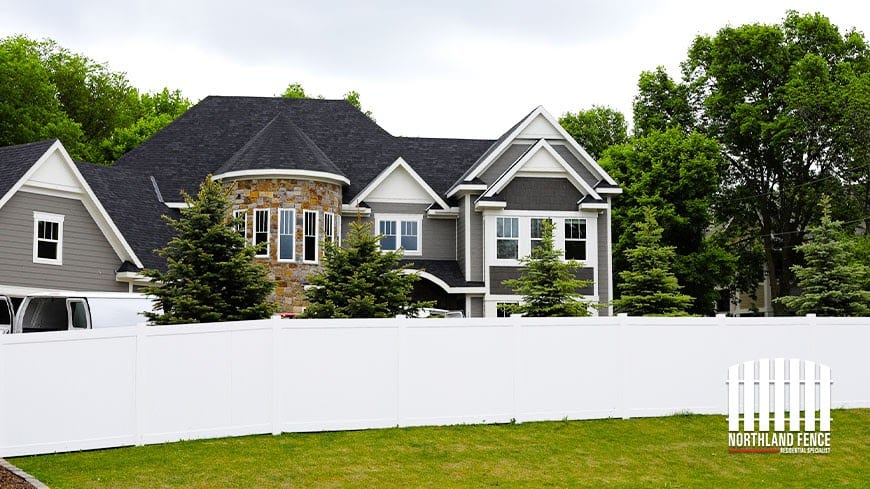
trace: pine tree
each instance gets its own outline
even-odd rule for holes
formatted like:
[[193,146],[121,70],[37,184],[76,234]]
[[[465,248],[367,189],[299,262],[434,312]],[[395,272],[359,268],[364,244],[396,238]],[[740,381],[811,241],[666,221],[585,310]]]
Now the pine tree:
[[309,303],[302,317],[311,318],[387,318],[402,315],[415,317],[418,309],[432,306],[432,302],[414,301],[411,297],[414,285],[419,279],[418,274],[404,272],[410,265],[400,266],[401,251],[382,252],[379,245],[380,236],[374,235],[370,223],[352,222],[343,246],[328,241],[323,243],[323,269],[309,277],[309,285],[304,292]]
[[164,218],[177,234],[157,254],[167,259],[166,272],[152,269],[144,270],[142,274],[152,279],[152,285],[145,287],[144,292],[156,297],[156,303],[163,311],[146,313],[147,318],[158,324],[229,321],[267,318],[276,311],[276,305],[266,300],[274,289],[274,283],[268,276],[268,270],[264,265],[253,262],[256,251],[235,229],[236,220],[229,218],[231,205],[228,191],[220,182],[212,181],[210,174],[201,185],[195,200],[183,192],[188,208],[181,209],[181,219]]
[[655,212],[651,207],[643,208],[645,220],[635,223],[637,228],[635,235],[636,246],[625,251],[625,257],[631,269],[618,273],[622,281],[619,285],[621,297],[613,302],[618,312],[634,315],[663,315],[670,316],[685,315],[693,300],[691,296],[679,293],[681,288],[677,279],[670,269],[675,256],[674,247],[661,245],[662,228],[655,219]]
[[824,195],[821,200],[822,218],[819,224],[808,229],[811,238],[795,248],[804,256],[805,266],[795,265],[790,268],[795,275],[800,292],[799,296],[785,296],[774,300],[781,303],[798,315],[814,313],[820,316],[863,316],[870,315],[870,290],[867,290],[869,269],[857,256],[853,247],[855,243],[851,236],[844,231],[842,222],[832,220],[830,216],[830,198]]
[[511,313],[521,313],[531,317],[590,316],[589,303],[581,299],[578,291],[591,285],[592,281],[578,279],[574,272],[584,265],[574,260],[562,261],[563,251],[554,248],[553,235],[553,223],[549,220],[543,220],[541,230],[541,243],[533,249],[531,255],[519,259],[523,265],[520,276],[515,279],[506,280],[502,283],[524,297],[520,304],[508,306]]

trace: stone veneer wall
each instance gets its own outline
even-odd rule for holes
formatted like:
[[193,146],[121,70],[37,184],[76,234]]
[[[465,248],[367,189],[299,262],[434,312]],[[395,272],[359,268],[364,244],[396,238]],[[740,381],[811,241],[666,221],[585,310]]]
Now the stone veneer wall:
[[[233,191],[231,195],[234,210],[247,209],[247,235],[250,240],[253,235],[253,209],[270,208],[269,258],[256,258],[268,262],[272,277],[276,282],[276,289],[271,299],[279,303],[279,312],[300,312],[306,304],[303,292],[303,284],[307,275],[321,268],[316,264],[302,263],[303,249],[303,210],[314,210],[318,212],[319,239],[323,238],[323,212],[332,212],[340,221],[342,196],[341,186],[336,184],[297,179],[251,179],[232,182]],[[295,262],[277,262],[278,238],[278,208],[294,208],[296,212]]]

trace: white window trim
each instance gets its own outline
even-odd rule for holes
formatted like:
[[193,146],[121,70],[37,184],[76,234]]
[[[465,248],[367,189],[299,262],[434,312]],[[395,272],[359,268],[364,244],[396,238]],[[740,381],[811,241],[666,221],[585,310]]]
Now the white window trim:
[[[331,212],[324,212],[323,215],[323,240],[326,241],[329,239],[334,243],[337,243],[336,228],[337,230],[336,221],[336,214]],[[331,226],[328,225],[331,220]]]
[[[243,231],[242,235],[247,241],[248,237],[248,226],[247,228],[248,221],[247,217],[248,213],[247,214],[247,209],[237,209],[233,211],[233,219],[237,219],[241,217],[243,221],[242,225],[243,227]],[[239,229],[235,228],[238,233]]]
[[270,255],[270,247],[271,243],[270,237],[271,215],[271,208],[255,208],[253,211],[253,224],[251,240],[253,245],[256,246],[260,243],[256,242],[257,236],[257,216],[259,212],[266,211],[266,246],[264,254],[256,254],[255,257],[262,258],[268,258]]
[[[574,242],[584,242],[585,258],[577,260],[575,261],[581,261],[585,263],[590,254],[588,237],[589,235],[589,224],[587,219],[582,217],[570,218],[566,218],[562,220],[563,246],[563,254],[562,258],[566,261],[569,259],[566,257],[567,251],[567,244],[569,241]],[[564,228],[566,221],[571,219],[582,221],[585,233],[585,237],[581,239],[569,238],[565,234]]]
[[[522,247],[520,242],[522,234],[521,228],[525,221],[517,216],[513,216],[507,215],[505,216],[498,216],[495,220],[495,255],[496,260],[503,261],[518,261],[519,258],[523,256],[521,252]],[[517,256],[514,258],[500,258],[498,255],[498,243],[500,240],[507,241],[516,241]],[[498,236],[498,220],[516,220],[516,236]]]
[[[278,225],[277,242],[277,249],[276,258],[278,262],[294,262],[296,257],[295,251],[296,225],[296,212],[295,208],[279,208],[277,212],[279,221]],[[281,231],[284,225],[284,216],[288,211],[290,214],[290,227],[291,233],[289,234],[291,242],[291,246],[292,256],[289,258],[281,258],[282,240],[282,235]]]
[[[316,210],[303,210],[303,220],[302,224],[303,236],[303,248],[302,259],[303,263],[310,263],[315,264],[319,262],[319,220],[319,216]],[[307,253],[307,238],[312,236],[305,233],[306,231],[307,216],[313,214],[314,216],[314,259],[310,260],[306,259]]]
[[[56,265],[62,265],[63,249],[63,225],[65,216],[63,215],[34,211],[33,214],[34,219],[33,236],[33,263]],[[40,240],[38,237],[39,221],[49,222],[58,224],[57,254],[55,259],[50,259],[38,257],[38,244]],[[46,241],[53,241],[51,240],[43,240]]]
[[[424,217],[420,214],[376,214],[375,233],[380,235],[380,223],[383,221],[394,221],[396,224],[396,249],[402,249],[405,256],[422,256],[423,252],[422,221]],[[417,223],[417,250],[404,250],[401,246],[402,237],[401,226],[401,221],[409,221]],[[383,250],[386,251],[396,251],[394,250]]]
[[[564,220],[573,218],[586,220],[586,260],[581,260],[585,267],[590,267],[597,270],[599,265],[597,258],[598,252],[597,215],[590,212],[544,211],[497,210],[484,212],[484,265],[485,269],[492,265],[501,266],[522,266],[518,259],[497,259],[497,226],[496,217],[516,217],[520,219],[519,226],[519,257],[528,256],[531,252],[530,225],[531,218],[549,218],[554,225],[554,247],[564,251]],[[565,262],[564,253],[561,258]]]

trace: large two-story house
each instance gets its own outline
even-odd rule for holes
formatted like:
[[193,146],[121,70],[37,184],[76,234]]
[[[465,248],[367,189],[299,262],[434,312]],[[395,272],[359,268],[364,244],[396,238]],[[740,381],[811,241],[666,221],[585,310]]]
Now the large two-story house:
[[40,289],[91,290],[132,290],[143,283],[140,269],[166,266],[153,251],[165,245],[172,233],[160,216],[175,215],[185,204],[180,192],[194,193],[208,175],[232,188],[233,212],[245,220],[239,231],[264,251],[257,259],[267,262],[278,285],[274,298],[285,312],[297,312],[305,306],[303,289],[309,274],[321,267],[322,241],[340,240],[353,220],[370,221],[385,250],[400,249],[423,277],[414,293],[437,302],[443,308],[463,310],[470,317],[497,316],[498,304],[520,300],[502,281],[519,275],[519,258],[528,255],[539,240],[542,219],[554,221],[556,246],[564,251],[565,258],[584,262],[580,275],[594,283],[582,293],[602,304],[612,299],[611,238],[610,230],[611,198],[622,190],[541,106],[530,112],[496,140],[393,137],[346,101],[244,97],[208,97],[109,168],[72,161],[58,140],[0,148],[0,167],[5,174],[0,186],[0,294]]

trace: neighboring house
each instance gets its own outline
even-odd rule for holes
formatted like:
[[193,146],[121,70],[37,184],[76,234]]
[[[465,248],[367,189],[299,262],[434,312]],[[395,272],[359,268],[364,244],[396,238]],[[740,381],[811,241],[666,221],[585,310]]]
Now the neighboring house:
[[[111,284],[92,284],[100,290],[113,290],[142,283],[138,270],[165,266],[152,251],[165,245],[171,233],[159,215],[176,213],[184,204],[180,191],[194,194],[207,174],[232,187],[233,213],[245,217],[240,231],[254,244],[265,243],[261,259],[267,262],[277,283],[276,298],[284,311],[297,311],[305,306],[303,291],[307,276],[320,267],[322,241],[340,240],[353,219],[371,221],[384,249],[403,248],[406,259],[423,271],[415,295],[437,301],[440,308],[461,309],[470,317],[498,316],[498,304],[520,300],[502,282],[519,274],[519,259],[536,246],[541,219],[554,220],[556,246],[585,264],[579,275],[594,282],[583,294],[603,304],[612,298],[610,213],[612,197],[622,190],[541,106],[535,109],[496,140],[412,138],[392,136],[346,101],[243,97],[208,97],[111,167],[72,163],[58,142],[36,143],[51,148],[72,172],[81,191],[76,194],[108,244],[103,246],[101,272]],[[40,284],[39,274],[31,275],[34,263],[20,270],[12,282]],[[8,189],[0,204],[0,223],[4,217],[4,202],[30,192],[28,185]],[[38,159],[16,156],[25,183]],[[14,239],[19,248],[27,247],[23,227]],[[32,144],[3,149],[16,154]],[[29,209],[40,202],[21,202],[20,209]],[[0,284],[6,284],[6,269],[0,267]],[[10,165],[0,152],[0,169]]]

